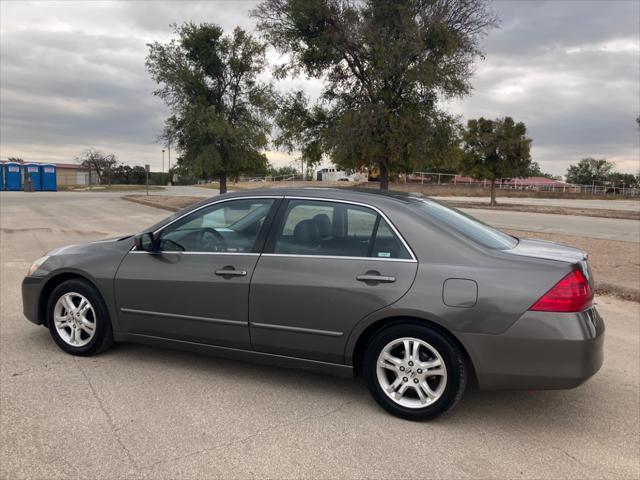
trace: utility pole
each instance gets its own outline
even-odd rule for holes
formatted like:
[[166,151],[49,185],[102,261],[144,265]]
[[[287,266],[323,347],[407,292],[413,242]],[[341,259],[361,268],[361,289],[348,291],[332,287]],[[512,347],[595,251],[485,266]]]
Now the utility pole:
[[171,141],[169,141],[168,146],[168,165],[169,181],[169,185],[173,184],[172,183],[171,173],[170,154]]
[[162,173],[164,173],[164,164],[165,160],[164,156],[165,152],[165,149],[162,149]]
[[146,180],[146,195],[149,196],[149,174],[150,166],[149,164],[145,164]]

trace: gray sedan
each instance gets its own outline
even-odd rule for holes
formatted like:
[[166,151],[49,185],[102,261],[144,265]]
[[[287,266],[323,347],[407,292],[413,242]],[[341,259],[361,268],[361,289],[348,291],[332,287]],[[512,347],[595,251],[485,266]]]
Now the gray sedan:
[[463,394],[467,382],[473,377],[481,389],[551,389],[576,387],[597,372],[603,361],[604,323],[592,303],[592,278],[585,253],[569,246],[511,237],[459,212],[422,197],[336,189],[268,189],[222,195],[197,204],[136,235],[55,249],[33,264],[22,286],[24,313],[30,321],[47,327],[58,346],[72,355],[92,355],[103,351],[115,341],[127,341],[213,354],[232,358],[345,375],[363,375],[375,400],[389,412],[408,419],[432,419],[453,407]]

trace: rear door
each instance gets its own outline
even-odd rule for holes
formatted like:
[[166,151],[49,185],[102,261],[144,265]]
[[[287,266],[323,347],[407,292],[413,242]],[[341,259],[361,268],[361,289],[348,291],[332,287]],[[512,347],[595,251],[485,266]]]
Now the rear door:
[[157,234],[157,252],[131,251],[124,259],[116,275],[115,283],[121,328],[127,333],[159,337],[246,349],[251,349],[248,326],[248,301],[250,280],[264,242],[270,217],[275,211],[277,199],[261,197],[228,200],[204,207],[170,224]]
[[253,347],[258,351],[343,364],[345,343],[350,332],[359,320],[369,314],[398,300],[411,287],[417,271],[417,262],[410,249],[388,219],[373,207],[347,202],[300,198],[288,198],[279,210],[264,251],[258,262],[252,279],[250,297],[250,330]]

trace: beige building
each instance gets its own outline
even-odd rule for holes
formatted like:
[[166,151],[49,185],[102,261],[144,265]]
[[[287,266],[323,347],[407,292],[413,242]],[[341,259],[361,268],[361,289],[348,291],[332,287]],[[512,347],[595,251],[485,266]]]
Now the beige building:
[[[57,178],[57,185],[89,185],[89,173],[87,169],[78,164],[56,163],[52,164],[56,166]],[[97,177],[94,172],[94,178],[92,178],[92,184],[97,183]]]

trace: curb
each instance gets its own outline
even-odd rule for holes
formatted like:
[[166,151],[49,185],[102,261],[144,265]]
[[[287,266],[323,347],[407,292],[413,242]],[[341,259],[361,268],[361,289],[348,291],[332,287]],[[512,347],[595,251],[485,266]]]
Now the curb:
[[126,195],[121,197],[122,199],[130,202],[137,203],[143,205],[157,208],[170,211],[175,212],[182,210],[183,208],[174,207],[161,204],[150,200],[146,200],[136,197]]
[[640,303],[640,289],[635,288],[631,288],[619,285],[612,284],[604,282],[596,282],[595,294],[600,295],[607,295],[614,296],[620,298],[624,300]]

